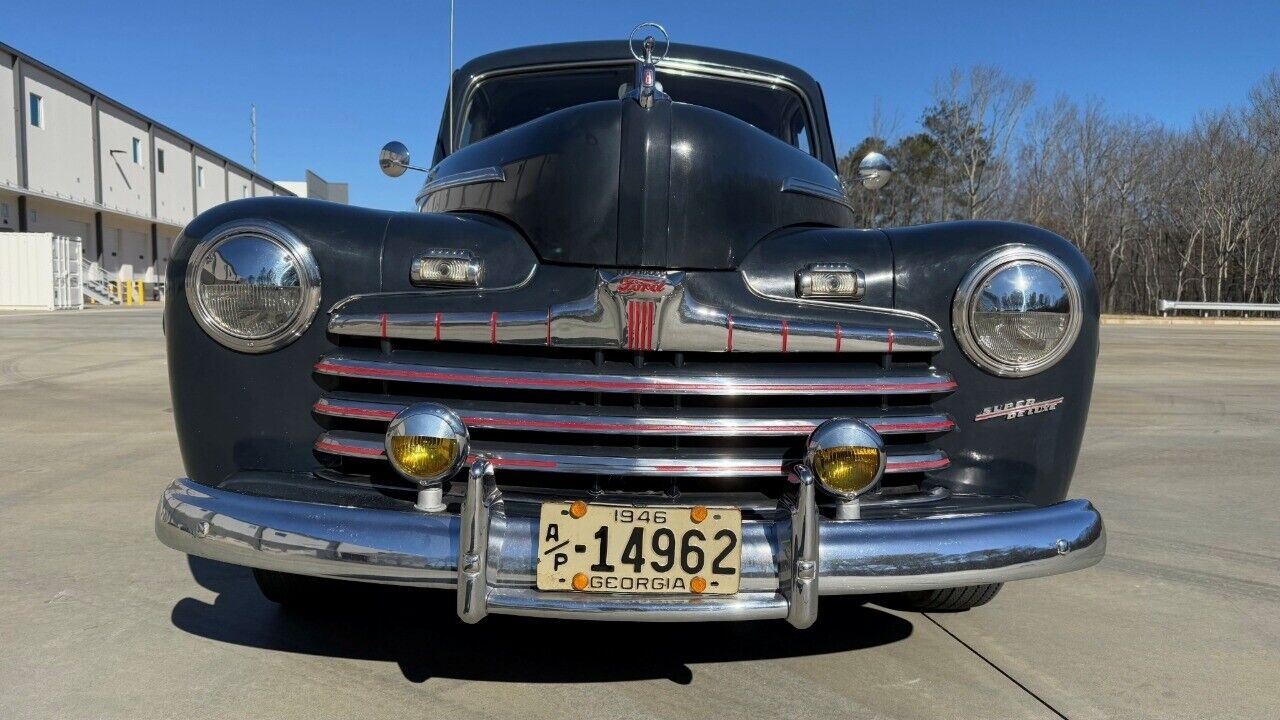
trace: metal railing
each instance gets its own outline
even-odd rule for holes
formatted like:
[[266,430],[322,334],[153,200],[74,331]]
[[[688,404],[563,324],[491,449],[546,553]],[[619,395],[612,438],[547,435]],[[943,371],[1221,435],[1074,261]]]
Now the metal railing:
[[1181,301],[1160,300],[1158,304],[1158,310],[1162,315],[1166,315],[1171,311],[1176,312],[1181,310],[1206,312],[1227,312],[1248,314],[1249,313],[1280,313],[1280,304],[1229,302]]
[[120,298],[111,285],[111,281],[108,274],[97,264],[81,258],[81,288],[85,297],[101,304],[120,304]]

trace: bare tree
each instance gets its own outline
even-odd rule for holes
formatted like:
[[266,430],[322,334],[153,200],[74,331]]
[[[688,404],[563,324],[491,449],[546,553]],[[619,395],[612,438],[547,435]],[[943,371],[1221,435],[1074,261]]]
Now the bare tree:
[[[935,142],[949,180],[955,183],[962,215],[971,219],[983,216],[992,200],[1005,190],[1010,170],[1009,147],[1034,93],[1034,85],[1030,81],[1012,79],[995,67],[978,66],[965,73],[955,69],[935,90],[935,107],[926,115],[925,128]],[[947,215],[946,203],[949,193],[943,193],[943,216]]]
[[1266,76],[1252,89],[1242,106],[1205,112],[1189,130],[1170,130],[1148,119],[1112,115],[1095,99],[1078,104],[1061,97],[1021,122],[1031,100],[1031,83],[1012,79],[993,68],[975,68],[967,73],[953,72],[938,85],[934,104],[922,115],[922,132],[892,139],[880,129],[841,160],[841,173],[851,180],[858,160],[869,150],[885,152],[898,167],[898,178],[878,195],[850,193],[860,220],[869,225],[905,225],[961,218],[1002,218],[1032,223],[1059,233],[1077,245],[1095,270],[1104,312],[1153,312],[1160,298],[1271,302],[1280,301],[1280,72]]

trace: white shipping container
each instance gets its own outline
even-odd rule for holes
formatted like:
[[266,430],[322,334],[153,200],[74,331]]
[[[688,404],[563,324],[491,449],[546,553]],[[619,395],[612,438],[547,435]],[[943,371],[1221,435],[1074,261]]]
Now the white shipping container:
[[81,240],[47,233],[0,233],[0,309],[83,309],[83,294],[81,286]]

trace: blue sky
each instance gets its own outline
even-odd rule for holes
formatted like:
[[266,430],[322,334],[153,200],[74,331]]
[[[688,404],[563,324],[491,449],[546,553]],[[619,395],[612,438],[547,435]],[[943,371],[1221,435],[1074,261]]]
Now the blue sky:
[[[653,1],[614,3],[559,0],[489,1],[458,0],[456,63],[492,50],[545,42],[624,37],[638,21],[663,22],[677,41],[732,48],[772,56],[804,67],[824,85],[839,151],[854,145],[868,132],[873,109],[879,100],[887,126],[901,133],[913,131],[937,79],[953,68],[989,63],[1036,82],[1039,105],[1062,93],[1075,99],[1099,97],[1110,111],[1148,116],[1173,127],[1188,127],[1201,110],[1242,103],[1250,86],[1280,66],[1280,2],[756,2]],[[276,179],[296,179],[309,167],[329,180],[350,182],[352,203],[399,209],[410,207],[417,178],[386,179],[376,170],[376,151],[387,139],[400,139],[428,163],[446,83],[448,1],[386,2],[200,2],[11,2],[0,15],[0,39],[241,162],[249,162],[248,119],[250,102],[258,104],[259,171]]]

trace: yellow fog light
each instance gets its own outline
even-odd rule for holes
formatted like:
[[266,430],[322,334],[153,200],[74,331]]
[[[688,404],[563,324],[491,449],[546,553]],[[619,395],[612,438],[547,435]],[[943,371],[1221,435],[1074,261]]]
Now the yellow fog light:
[[430,438],[406,436],[390,437],[390,453],[393,462],[404,475],[412,479],[441,477],[453,466],[459,454],[456,440],[449,438]]
[[824,490],[832,494],[849,499],[870,491],[878,485],[886,465],[886,454],[881,436],[857,419],[837,418],[823,423],[811,435],[807,443],[806,460]]
[[457,472],[465,460],[468,444],[468,432],[461,420],[449,409],[433,403],[419,403],[411,406],[400,412],[391,422],[387,431],[385,443],[387,455],[392,465],[402,476],[423,486],[434,485]]

